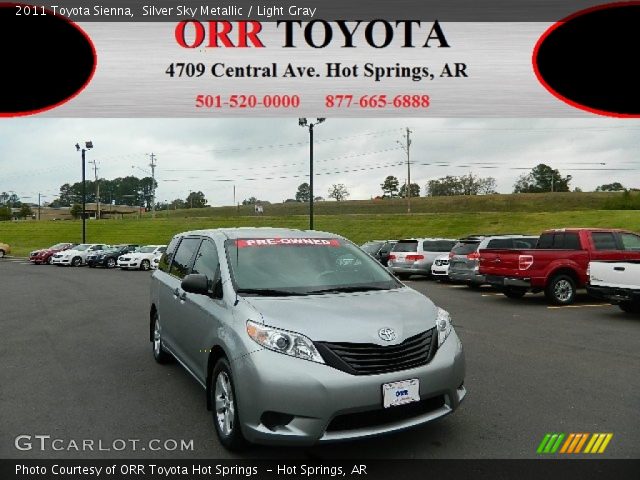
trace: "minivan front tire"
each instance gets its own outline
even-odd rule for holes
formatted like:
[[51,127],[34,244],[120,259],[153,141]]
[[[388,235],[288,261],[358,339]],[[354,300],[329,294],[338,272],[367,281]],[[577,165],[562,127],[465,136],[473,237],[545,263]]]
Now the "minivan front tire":
[[213,420],[217,435],[223,446],[232,451],[239,451],[245,449],[248,444],[242,433],[241,429],[236,397],[231,369],[227,359],[223,357],[218,360],[212,373],[210,381],[212,382],[210,386]]
[[162,345],[161,334],[161,329],[157,312],[154,312],[153,323],[153,335],[152,340],[153,356],[157,363],[164,364],[171,362],[171,355],[166,351]]

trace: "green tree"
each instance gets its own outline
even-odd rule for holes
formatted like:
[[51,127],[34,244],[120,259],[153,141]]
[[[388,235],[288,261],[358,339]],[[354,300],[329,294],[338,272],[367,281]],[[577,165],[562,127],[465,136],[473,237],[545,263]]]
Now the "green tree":
[[572,177],[569,175],[563,177],[558,170],[544,164],[539,164],[531,170],[528,174],[524,174],[520,176],[514,185],[514,193],[532,193],[555,192],[570,192],[569,184]]
[[351,195],[344,184],[334,184],[328,189],[328,194],[329,198],[334,198],[337,202],[342,201],[347,199]]
[[203,192],[198,191],[196,192],[191,192],[187,198],[186,197],[185,203],[186,208],[203,208],[207,206],[207,201],[205,197]]
[[20,209],[18,217],[21,218],[25,219],[25,218],[33,216],[33,212],[31,208],[28,204],[23,204]]
[[306,182],[299,185],[298,188],[297,192],[295,196],[296,200],[300,202],[309,202],[310,198],[310,185]]
[[426,187],[427,194],[430,196],[446,196],[463,195],[463,187],[458,177],[454,176],[446,176],[441,178],[429,181]]
[[[420,186],[416,183],[412,183],[411,186],[410,191],[411,197],[419,197],[420,195]],[[407,188],[406,184],[403,184],[400,188],[399,192],[399,196],[403,198],[406,198],[407,194]]]
[[7,221],[12,219],[12,212],[10,207],[6,206],[0,206],[0,221]]
[[381,188],[383,192],[383,197],[392,197],[390,198],[397,197],[398,193],[399,182],[396,176],[387,176],[384,181],[381,185]]
[[74,219],[77,219],[82,217],[82,205],[75,203],[70,209],[70,213]]
[[610,192],[625,191],[626,189],[621,183],[617,182],[612,182],[614,183],[600,185],[596,189],[597,192]]

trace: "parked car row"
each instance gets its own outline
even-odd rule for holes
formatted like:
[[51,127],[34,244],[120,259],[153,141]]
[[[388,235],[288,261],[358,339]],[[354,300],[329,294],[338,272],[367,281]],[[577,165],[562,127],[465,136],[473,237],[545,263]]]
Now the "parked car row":
[[[521,298],[528,292],[544,292],[549,302],[556,305],[568,305],[574,302],[577,290],[586,287],[591,295],[613,301],[627,311],[637,310],[640,281],[640,234],[618,229],[569,228],[548,230],[537,236],[517,234],[499,235],[472,235],[458,240],[437,238],[423,238],[386,240],[392,247],[388,255],[387,268],[399,278],[405,280],[414,274],[467,284],[474,289],[489,284],[511,298]],[[606,262],[605,266],[595,265],[596,278],[590,283],[588,270],[590,263]],[[604,272],[617,278],[606,280],[601,284],[599,275],[604,277]],[[382,257],[364,249],[382,263]]]
[[166,245],[151,245],[143,246],[135,244],[121,244],[112,246],[100,243],[90,244],[59,243],[48,248],[31,252],[29,256],[30,261],[35,264],[47,264],[61,266],[72,266],[77,267],[86,265],[92,268],[96,267],[129,269],[150,270],[157,268],[159,258],[166,249]]

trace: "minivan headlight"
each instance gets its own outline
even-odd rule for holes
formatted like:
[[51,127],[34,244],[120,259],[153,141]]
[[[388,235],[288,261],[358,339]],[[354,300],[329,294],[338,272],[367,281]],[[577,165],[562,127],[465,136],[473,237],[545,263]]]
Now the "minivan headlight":
[[276,352],[314,362],[321,363],[325,363],[310,339],[298,333],[282,330],[262,325],[249,320],[246,325],[246,329],[249,336],[257,343],[265,348]]
[[438,308],[436,323],[436,327],[438,332],[438,346],[441,346],[445,341],[451,332],[452,328],[451,319],[450,315],[445,309]]

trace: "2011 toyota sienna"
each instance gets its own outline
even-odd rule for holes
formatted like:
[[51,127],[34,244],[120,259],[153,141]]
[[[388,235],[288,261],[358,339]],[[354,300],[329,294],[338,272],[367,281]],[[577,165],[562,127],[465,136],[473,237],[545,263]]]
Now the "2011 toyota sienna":
[[319,442],[359,438],[405,429],[445,416],[457,408],[466,394],[464,383],[465,368],[462,346],[446,311],[437,307],[426,297],[398,281],[394,276],[358,247],[340,236],[322,232],[267,228],[241,228],[186,232],[173,237],[151,280],[150,336],[156,361],[164,363],[174,358],[206,389],[207,407],[213,411],[213,422],[222,445],[234,450],[248,442],[309,445]]

